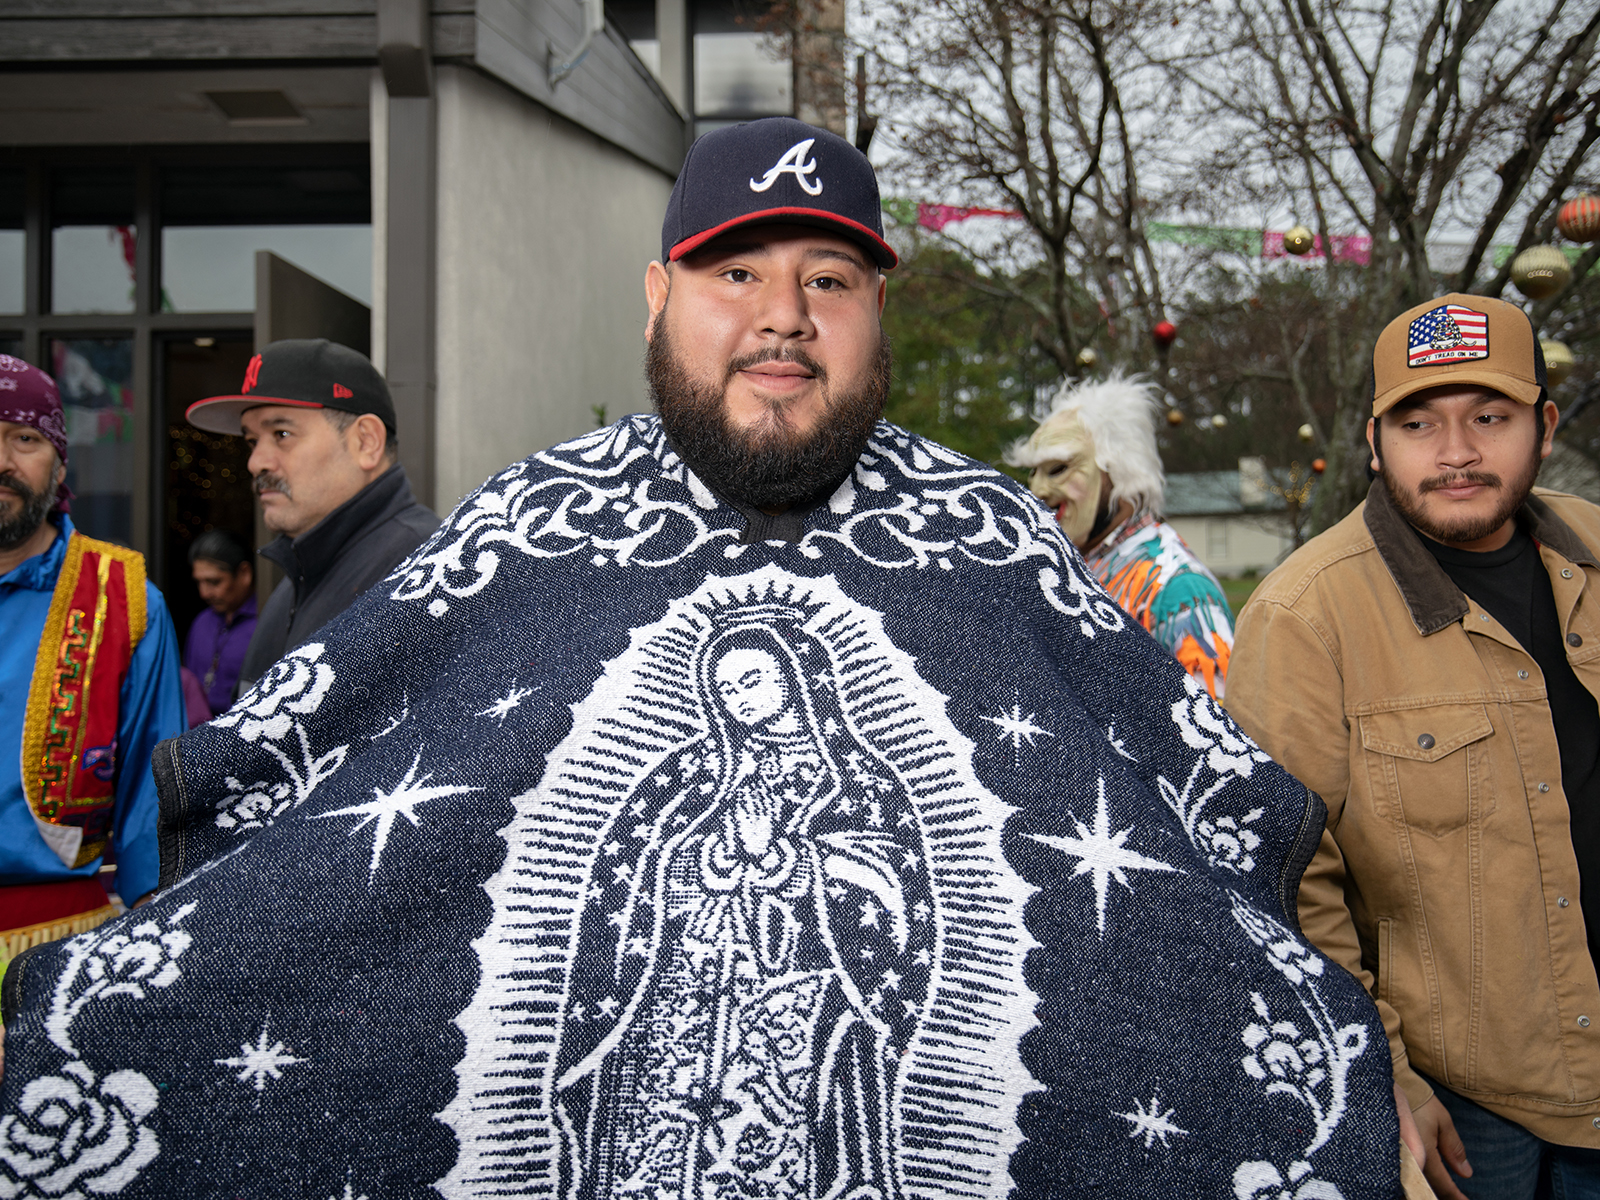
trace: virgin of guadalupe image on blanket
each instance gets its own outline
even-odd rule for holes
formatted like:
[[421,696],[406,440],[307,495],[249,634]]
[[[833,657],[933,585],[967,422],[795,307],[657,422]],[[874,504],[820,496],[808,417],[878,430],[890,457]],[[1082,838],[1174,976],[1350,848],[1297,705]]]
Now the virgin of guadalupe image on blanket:
[[628,798],[599,848],[579,925],[556,1064],[554,1106],[566,1145],[563,1193],[570,1197],[827,1197],[856,1200],[899,1197],[892,1147],[897,1073],[928,996],[938,932],[922,829],[915,807],[881,757],[846,724],[825,644],[800,627],[802,614],[776,604],[725,610],[691,654],[704,733],[673,754]]

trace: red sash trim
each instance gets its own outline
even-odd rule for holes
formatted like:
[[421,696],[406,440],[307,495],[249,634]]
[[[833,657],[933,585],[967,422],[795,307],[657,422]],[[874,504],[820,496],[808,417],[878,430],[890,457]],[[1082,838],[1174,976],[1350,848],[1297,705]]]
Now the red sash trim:
[[73,878],[46,883],[6,886],[0,886],[0,930],[13,930],[33,925],[59,921],[99,910],[111,904],[108,895],[98,878]]
[[40,822],[82,830],[74,867],[83,866],[101,855],[109,839],[116,786],[117,736],[121,688],[146,625],[144,561],[138,553],[74,533],[69,541],[37,654],[22,734],[22,786],[32,812]]

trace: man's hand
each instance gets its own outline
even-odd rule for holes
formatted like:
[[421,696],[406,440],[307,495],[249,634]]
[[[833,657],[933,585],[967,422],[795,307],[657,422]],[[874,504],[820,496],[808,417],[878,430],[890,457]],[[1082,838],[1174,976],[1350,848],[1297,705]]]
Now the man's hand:
[[[1450,1114],[1436,1096],[1409,1115],[1427,1155],[1417,1154],[1427,1180],[1441,1200],[1468,1200],[1451,1179],[1445,1165],[1459,1177],[1468,1178],[1473,1174],[1462,1143],[1456,1132]],[[1397,1085],[1396,1090],[1397,1106],[1401,1115],[1402,1139],[1405,1135],[1406,1115],[1409,1106]]]
[[1394,1095],[1399,1123],[1401,1140],[1411,1151],[1420,1167],[1426,1160],[1426,1150],[1422,1138],[1410,1109],[1409,1103],[1399,1083],[1394,1083]]

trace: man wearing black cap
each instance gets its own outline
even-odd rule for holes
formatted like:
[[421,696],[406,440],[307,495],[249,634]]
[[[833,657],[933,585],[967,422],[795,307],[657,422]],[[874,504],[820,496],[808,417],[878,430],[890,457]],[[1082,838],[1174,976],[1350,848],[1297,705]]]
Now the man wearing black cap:
[[[1048,511],[1011,479],[878,419],[890,368],[879,320],[889,266],[871,164],[844,139],[781,117],[710,132],[688,154],[648,278],[648,374],[660,416],[635,416],[526,458],[483,484],[393,580],[359,599],[330,638],[291,650],[231,712],[157,751],[166,886],[149,911],[148,985],[136,997],[88,988],[100,949],[28,958],[4,984],[10,1077],[0,1095],[0,1181],[44,1175],[129,1200],[174,1195],[560,1196],[596,1200],[911,1200],[940,1197],[1154,1196],[1395,1200],[1400,1153],[1387,1048],[1369,998],[1305,944],[1294,925],[1293,890],[1322,823],[1321,803],[1244,738],[1203,687],[1100,590]],[[116,1151],[70,1125],[79,1096],[119,1101]]]
[[211,397],[193,404],[186,413],[191,425],[213,432],[244,436],[251,449],[249,468],[267,527],[281,535],[259,552],[282,567],[286,574],[263,608],[243,662],[237,694],[243,694],[279,657],[303,643],[414,550],[440,524],[435,514],[415,500],[397,456],[395,411],[384,379],[362,354],[323,338],[274,341],[250,360],[240,395]]

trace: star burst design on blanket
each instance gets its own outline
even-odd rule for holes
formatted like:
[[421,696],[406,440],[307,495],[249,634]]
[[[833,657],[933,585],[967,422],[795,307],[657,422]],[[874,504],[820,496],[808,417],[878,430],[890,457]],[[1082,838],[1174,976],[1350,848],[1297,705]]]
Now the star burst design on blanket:
[[1024,743],[1032,749],[1038,736],[1055,737],[1053,733],[1035,723],[1036,713],[1023,715],[1020,702],[1015,702],[1009,713],[1003,712],[998,716],[984,716],[980,718],[998,727],[997,741],[1010,740],[1015,760],[1020,753],[1020,749]]
[[481,717],[492,717],[498,719],[502,725],[512,711],[519,707],[522,701],[533,694],[534,689],[529,689],[513,686],[507,695],[494,701],[486,708],[475,714]]
[[1132,831],[1132,827],[1111,833],[1103,776],[1098,782],[1098,801],[1093,827],[1087,826],[1069,811],[1077,832],[1071,837],[1032,834],[1024,835],[1079,860],[1073,872],[1074,876],[1091,875],[1096,896],[1099,934],[1103,937],[1106,923],[1107,896],[1112,879],[1133,891],[1126,872],[1134,870],[1168,872],[1178,870],[1171,865],[1138,853],[1123,845]]
[[239,1056],[213,1060],[216,1064],[239,1070],[238,1082],[252,1084],[258,1094],[262,1092],[268,1079],[276,1080],[282,1078],[283,1067],[303,1063],[308,1060],[294,1056],[282,1041],[273,1039],[269,1045],[269,1032],[270,1016],[264,1020],[255,1044],[241,1043]]
[[376,788],[374,800],[316,815],[318,819],[347,815],[358,815],[362,818],[350,830],[351,837],[371,822],[375,824],[373,852],[369,870],[369,888],[374,879],[392,829],[397,819],[403,816],[415,826],[420,826],[420,819],[415,810],[417,805],[431,800],[482,789],[463,785],[425,786],[432,777],[431,773],[416,778],[423,751],[419,749],[414,763],[398,786],[386,793]]
[[1152,1147],[1158,1139],[1164,1148],[1169,1146],[1171,1137],[1175,1135],[1183,1136],[1189,1133],[1171,1121],[1176,1109],[1169,1108],[1163,1109],[1157,1095],[1153,1094],[1148,1108],[1136,1098],[1133,1102],[1133,1111],[1113,1114],[1130,1123],[1132,1127],[1128,1136],[1133,1139],[1142,1138],[1147,1149]]

